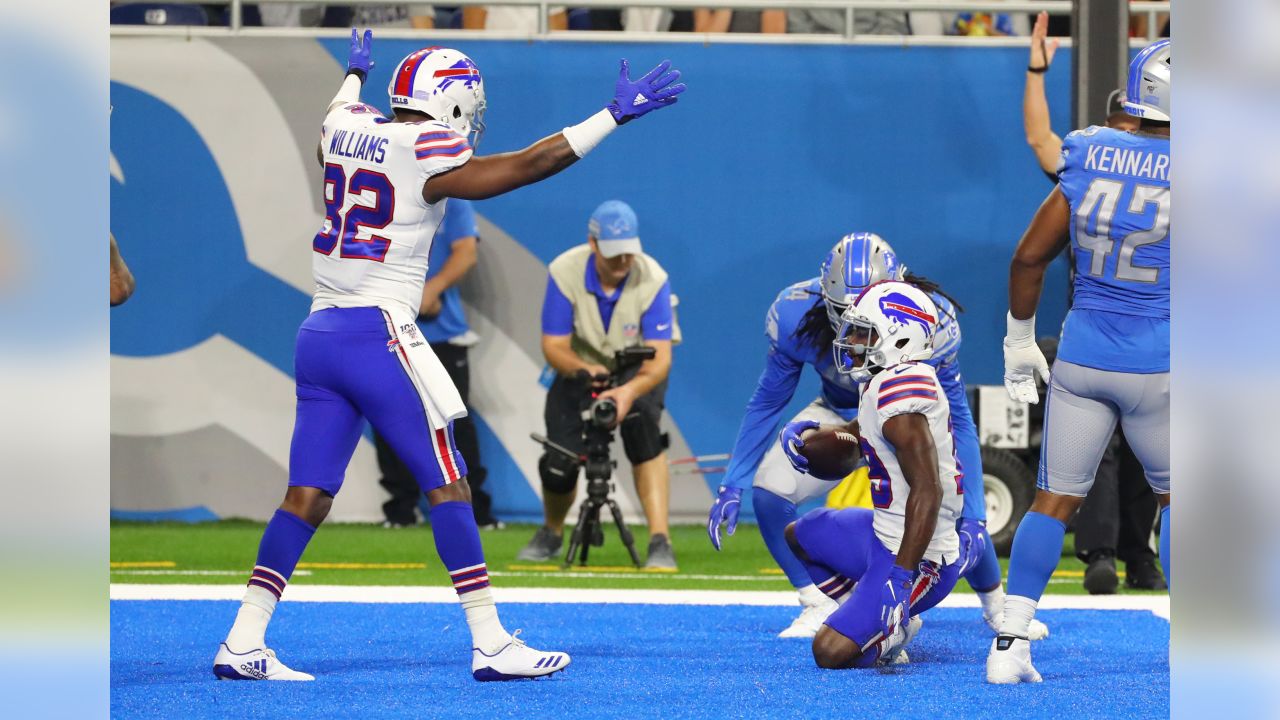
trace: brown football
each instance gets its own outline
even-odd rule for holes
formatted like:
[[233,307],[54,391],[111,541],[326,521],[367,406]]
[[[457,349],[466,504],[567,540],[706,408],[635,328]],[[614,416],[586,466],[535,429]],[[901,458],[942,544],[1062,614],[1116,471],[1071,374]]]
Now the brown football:
[[807,459],[809,467],[808,474],[823,480],[834,481],[842,480],[854,470],[862,455],[857,436],[850,432],[832,429],[821,429],[807,434],[802,438],[804,443],[799,452]]

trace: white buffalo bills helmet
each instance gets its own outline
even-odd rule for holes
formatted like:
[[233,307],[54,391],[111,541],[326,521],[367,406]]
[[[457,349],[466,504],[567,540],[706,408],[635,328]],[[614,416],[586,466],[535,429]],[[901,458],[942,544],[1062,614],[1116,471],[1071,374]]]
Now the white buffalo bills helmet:
[[1155,121],[1170,121],[1171,71],[1171,40],[1163,39],[1152,44],[1138,53],[1130,63],[1124,103],[1124,110],[1131,115]]
[[891,246],[877,234],[868,232],[856,232],[845,236],[834,246],[824,260],[821,269],[822,292],[829,320],[833,329],[840,327],[842,314],[867,287],[885,280],[901,280],[905,273],[905,267],[900,264]]
[[474,147],[483,131],[483,115],[486,103],[482,76],[474,62],[464,54],[456,50],[439,47],[428,47],[410,54],[398,64],[388,88],[391,106],[425,113],[437,121],[445,122],[461,135],[468,137]]
[[928,294],[907,283],[899,281],[885,281],[867,288],[842,315],[842,322],[833,345],[836,368],[858,382],[866,382],[878,371],[903,363],[930,359],[933,354],[933,341],[937,326],[938,310]]

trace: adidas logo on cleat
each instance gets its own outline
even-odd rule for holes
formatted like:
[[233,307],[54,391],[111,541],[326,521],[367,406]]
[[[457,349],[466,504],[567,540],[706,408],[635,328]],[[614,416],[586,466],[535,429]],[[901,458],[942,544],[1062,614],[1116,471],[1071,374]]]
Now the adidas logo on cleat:
[[552,668],[557,667],[564,658],[563,654],[562,655],[548,656],[541,659],[533,666],[536,668]]
[[239,669],[244,675],[261,680],[267,679],[266,668],[267,670],[267,663],[266,659],[260,659],[240,664]]

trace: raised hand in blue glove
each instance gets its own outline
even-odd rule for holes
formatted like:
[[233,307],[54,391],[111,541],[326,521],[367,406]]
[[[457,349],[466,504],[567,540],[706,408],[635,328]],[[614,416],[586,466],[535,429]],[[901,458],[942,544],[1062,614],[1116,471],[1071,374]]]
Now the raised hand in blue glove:
[[884,629],[885,638],[891,636],[898,626],[906,623],[910,614],[910,597],[915,573],[895,564],[890,569],[887,580],[881,588],[880,601],[880,619]]
[[797,420],[787,424],[780,433],[780,441],[785,454],[794,468],[798,471],[804,473],[808,473],[808,460],[798,451],[805,446],[801,436],[807,430],[819,428],[819,423],[811,420]]
[[621,125],[634,118],[639,117],[655,109],[674,104],[678,100],[677,96],[687,89],[685,84],[676,82],[681,76],[680,71],[671,69],[671,61],[665,60],[638,80],[633,81],[629,77],[629,62],[622,58],[619,78],[616,84],[614,100],[607,107],[617,124]]
[[356,29],[352,27],[348,64],[348,73],[356,73],[362,81],[366,78],[369,71],[374,65],[370,55],[373,35],[370,29],[365,30],[362,43]]
[[742,488],[720,486],[716,501],[710,510],[707,527],[708,534],[713,545],[717,551],[721,549],[720,528],[722,523],[728,522],[727,535],[733,535],[736,529],[740,509]]

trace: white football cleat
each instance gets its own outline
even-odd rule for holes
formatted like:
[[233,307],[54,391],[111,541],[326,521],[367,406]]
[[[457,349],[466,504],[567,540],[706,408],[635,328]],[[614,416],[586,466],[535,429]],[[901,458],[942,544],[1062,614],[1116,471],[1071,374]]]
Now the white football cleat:
[[572,662],[568,654],[560,652],[543,652],[531,648],[518,638],[520,630],[516,630],[509,643],[490,656],[477,648],[473,648],[473,661],[472,665],[473,677],[478,681],[499,681],[541,677],[563,670]]
[[896,665],[910,663],[905,650],[919,631],[923,623],[922,618],[915,616],[909,618],[905,625],[900,625],[890,637],[882,654],[879,663],[886,665]]
[[242,680],[305,681],[315,680],[312,675],[293,670],[278,660],[274,651],[265,647],[244,653],[233,653],[226,644],[222,643],[214,661],[213,672],[219,679]]
[[[1030,622],[1028,629],[1028,640],[1035,641],[1041,640],[1048,637],[1050,632],[1047,626],[1042,622],[1033,618]],[[991,616],[984,615],[983,618],[986,623],[993,632],[999,635],[1003,621],[1003,613],[998,613]]]
[[1029,640],[1008,635],[1001,635],[993,640],[986,664],[986,678],[988,683],[997,684],[1038,683],[1042,681],[1042,677],[1032,665]]
[[825,596],[815,604],[809,604],[801,600],[802,611],[791,624],[788,628],[779,633],[778,638],[814,638],[825,621],[839,606],[835,601]]

